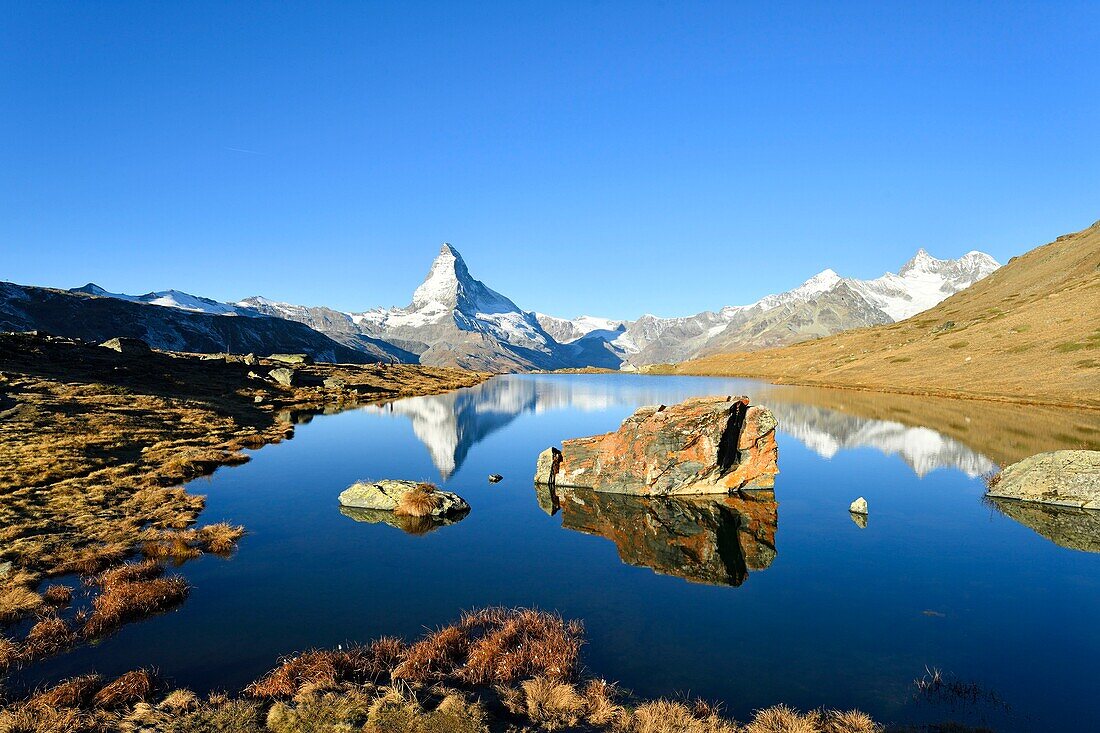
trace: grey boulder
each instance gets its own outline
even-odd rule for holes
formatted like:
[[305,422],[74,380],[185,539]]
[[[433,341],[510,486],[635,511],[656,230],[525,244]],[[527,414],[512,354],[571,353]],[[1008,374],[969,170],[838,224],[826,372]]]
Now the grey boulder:
[[[341,506],[350,508],[393,512],[398,509],[404,494],[418,490],[419,482],[404,480],[383,480],[379,481],[357,481],[338,495]],[[436,518],[443,518],[468,512],[470,508],[467,502],[452,492],[435,489],[431,492],[437,497],[434,507],[425,516]]]
[[1033,455],[1005,468],[987,492],[990,497],[1036,502],[1060,506],[1090,509],[1100,509],[1100,451],[1078,450],[1059,450]]

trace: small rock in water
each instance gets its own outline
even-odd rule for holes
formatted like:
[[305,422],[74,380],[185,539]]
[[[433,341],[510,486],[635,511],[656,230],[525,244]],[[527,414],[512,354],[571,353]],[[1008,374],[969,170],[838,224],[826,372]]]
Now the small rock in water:
[[864,497],[861,496],[851,503],[849,509],[851,513],[855,514],[864,515],[868,515],[868,504]]
[[493,473],[488,476],[488,481],[495,484],[499,482],[503,479],[502,475]]

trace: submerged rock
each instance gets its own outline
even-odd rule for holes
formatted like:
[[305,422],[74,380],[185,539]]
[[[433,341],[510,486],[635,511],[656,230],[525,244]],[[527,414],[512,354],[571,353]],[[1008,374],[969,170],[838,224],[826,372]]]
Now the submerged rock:
[[1100,451],[1078,450],[1058,450],[1038,454],[1024,459],[1005,468],[991,485],[987,493],[990,497],[1014,499],[1070,507],[1090,509],[1100,509]]
[[339,502],[343,507],[390,512],[401,515],[441,519],[467,513],[471,509],[466,501],[454,493],[437,489],[433,485],[404,480],[384,480],[376,482],[362,481],[354,483],[339,495]]
[[503,480],[503,476],[499,474],[491,474],[487,477],[489,482],[494,484],[499,482]]
[[767,408],[749,405],[748,397],[706,397],[688,400],[677,405],[642,407],[624,421],[618,431],[590,437],[563,441],[561,449],[549,448],[538,457],[535,483],[575,488],[589,488],[599,492],[659,496],[726,493],[746,487],[770,488],[778,471],[775,432],[777,421]]
[[864,497],[861,496],[850,504],[849,510],[852,514],[861,515],[868,515],[868,504]]
[[[560,500],[564,528],[604,537],[614,542],[621,560],[630,565],[649,568],[658,573],[682,578],[692,582],[716,585],[739,586],[748,578],[749,571],[766,569],[776,557],[775,540],[778,517],[774,494],[769,491],[719,497],[647,497],[597,492],[587,489],[569,489],[562,492]],[[552,491],[551,487],[536,486],[536,491]],[[545,499],[538,494],[540,507]]]

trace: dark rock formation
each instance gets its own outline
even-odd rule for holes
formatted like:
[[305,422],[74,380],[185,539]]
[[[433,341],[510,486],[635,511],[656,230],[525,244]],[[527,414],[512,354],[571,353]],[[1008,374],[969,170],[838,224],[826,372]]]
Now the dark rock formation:
[[657,496],[728,493],[748,486],[767,488],[773,485],[777,468],[776,420],[765,407],[749,406],[748,397],[707,397],[688,400],[677,405],[642,407],[624,421],[618,431],[601,435],[564,441],[561,450],[551,448],[539,455],[534,481],[559,487],[588,488],[601,492]]

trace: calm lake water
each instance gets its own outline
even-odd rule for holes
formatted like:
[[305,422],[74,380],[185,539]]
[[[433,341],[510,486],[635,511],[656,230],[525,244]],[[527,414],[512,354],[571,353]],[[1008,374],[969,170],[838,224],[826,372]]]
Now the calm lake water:
[[[279,655],[391,634],[411,636],[454,619],[462,609],[495,604],[548,608],[586,623],[585,665],[644,696],[686,693],[723,701],[735,717],[774,703],[864,709],[882,721],[909,722],[950,719],[1008,730],[1100,730],[1095,698],[1100,644],[1100,517],[1010,505],[1000,509],[984,501],[981,475],[998,464],[1051,448],[1095,446],[1100,430],[1096,414],[765,385],[747,380],[616,375],[502,376],[476,388],[322,416],[298,426],[295,439],[256,451],[251,462],[190,484],[209,498],[203,520],[242,523],[250,530],[232,559],[205,557],[179,568],[195,587],[181,609],[130,626],[94,647],[82,648],[28,670],[26,683],[94,670],[109,674],[150,663],[182,687],[238,689],[273,666]],[[561,440],[612,430],[638,406],[709,394],[747,394],[779,417],[780,472],[772,500],[690,502],[686,509],[600,495],[558,510],[531,482],[537,453]],[[361,477],[432,480],[465,497],[473,509],[463,521],[418,536],[383,523],[364,523],[340,513],[336,495]],[[929,669],[979,687],[978,701],[917,700],[913,682]],[[701,528],[723,538],[721,551],[704,561],[676,543]],[[857,525],[846,508],[859,495],[871,508],[866,528]],[[637,529],[644,517],[673,512],[678,520],[654,529]],[[498,485],[487,484],[488,473],[505,475]]]

